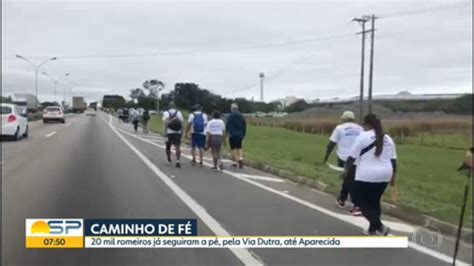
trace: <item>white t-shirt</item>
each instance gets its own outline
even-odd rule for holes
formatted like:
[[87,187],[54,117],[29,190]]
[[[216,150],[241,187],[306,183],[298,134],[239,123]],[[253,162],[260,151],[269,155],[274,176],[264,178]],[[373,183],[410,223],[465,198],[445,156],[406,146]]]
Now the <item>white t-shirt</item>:
[[202,111],[197,111],[195,112],[194,112],[189,115],[188,122],[189,123],[192,125],[191,128],[191,132],[194,133],[194,128],[192,124],[194,120],[195,116],[195,114],[202,114],[204,123],[204,128],[203,132],[199,133],[205,135],[206,133],[205,131],[207,123],[208,123],[207,115],[206,114],[201,112]]
[[341,160],[346,161],[349,154],[351,148],[355,140],[359,134],[363,132],[363,128],[359,125],[355,123],[350,122],[346,122],[337,126],[333,131],[330,137],[330,141],[337,143],[337,155]]
[[225,132],[225,124],[222,119],[212,119],[212,120],[208,122],[206,129],[207,132],[212,135],[223,135]]
[[[175,114],[175,112],[177,112],[175,117],[181,121],[182,123],[184,120],[184,119],[180,111],[175,109],[169,109],[169,110],[164,112],[163,115],[163,121],[165,121],[165,122],[170,118],[171,114]],[[166,132],[167,134],[180,133],[182,132],[182,128],[180,131],[176,131],[172,130],[167,127],[166,128]]]
[[358,159],[355,177],[355,180],[374,183],[389,182],[393,174],[393,167],[390,159],[397,159],[395,144],[391,137],[387,135],[384,136],[384,141],[382,154],[378,158],[375,154],[375,146],[360,157],[360,152],[375,141],[375,134],[374,130],[370,130],[361,133],[356,139],[354,144],[351,149],[350,156]]

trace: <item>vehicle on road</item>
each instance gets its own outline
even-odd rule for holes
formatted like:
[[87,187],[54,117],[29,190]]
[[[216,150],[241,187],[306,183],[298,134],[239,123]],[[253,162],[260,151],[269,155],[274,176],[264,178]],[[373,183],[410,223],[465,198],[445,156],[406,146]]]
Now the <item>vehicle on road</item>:
[[86,116],[96,116],[96,112],[94,108],[88,108],[85,113],[86,113]]
[[74,113],[83,113],[86,109],[87,106],[85,102],[84,101],[84,97],[78,96],[74,96],[72,99],[73,104],[72,105],[72,109]]
[[48,106],[50,107],[46,107],[43,112],[43,123],[47,123],[53,121],[57,121],[63,123],[65,123],[65,115],[63,109],[59,106]]
[[27,93],[17,93],[12,95],[12,103],[18,106],[22,106],[22,107],[26,108],[27,112],[34,113],[35,113],[38,109],[37,103],[38,103],[37,99],[34,95]]
[[1,135],[4,136],[10,136],[14,138],[14,140],[18,140],[22,137],[28,137],[28,122],[26,110],[25,108],[12,104],[0,104],[0,110],[2,122],[2,126]]
[[127,123],[129,119],[129,110],[127,108],[123,108],[118,110],[118,118],[124,122]]
[[97,108],[98,103],[96,102],[92,102],[89,104],[89,108],[91,108],[95,110],[96,112]]

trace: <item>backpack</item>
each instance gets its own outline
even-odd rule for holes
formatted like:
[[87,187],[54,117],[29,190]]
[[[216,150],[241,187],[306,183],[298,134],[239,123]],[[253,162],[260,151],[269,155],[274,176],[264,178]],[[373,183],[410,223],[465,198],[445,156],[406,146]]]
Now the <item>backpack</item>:
[[150,118],[148,110],[145,110],[143,113],[143,120],[148,121]]
[[181,122],[176,116],[177,115],[179,111],[177,109],[174,114],[171,114],[168,110],[169,116],[168,128],[174,131],[180,131],[182,127],[182,123]]
[[204,124],[204,120],[203,113],[198,114],[194,113],[194,118],[192,124],[193,122],[193,132],[196,133],[203,133],[205,125]]

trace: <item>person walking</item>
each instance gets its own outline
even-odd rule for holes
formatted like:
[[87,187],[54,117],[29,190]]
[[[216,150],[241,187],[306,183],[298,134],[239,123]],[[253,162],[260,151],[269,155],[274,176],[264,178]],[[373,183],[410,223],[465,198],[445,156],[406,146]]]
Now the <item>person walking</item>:
[[239,108],[236,103],[232,103],[231,108],[231,114],[227,117],[226,124],[226,130],[229,137],[229,144],[231,151],[233,162],[232,166],[235,167],[239,166],[239,168],[243,168],[243,156],[242,143],[245,137],[246,133],[246,122],[244,116],[239,112]]
[[194,112],[189,115],[187,128],[186,129],[186,138],[189,138],[189,133],[191,130],[191,147],[192,159],[191,163],[193,166],[196,165],[196,149],[200,150],[199,151],[199,164],[202,168],[203,164],[203,158],[204,148],[206,140],[206,132],[205,132],[207,121],[207,115],[202,112],[202,107],[197,103],[193,108]]
[[131,119],[134,129],[135,133],[137,133],[138,129],[139,119],[139,115],[137,110],[135,109],[130,109],[130,115]]
[[167,163],[170,164],[172,163],[171,156],[171,146],[175,146],[176,162],[175,167],[180,168],[181,166],[180,161],[181,151],[180,149],[182,133],[182,125],[184,120],[181,111],[177,110],[174,102],[169,102],[169,109],[163,113],[163,118],[165,130],[166,138],[166,149]]
[[346,163],[344,175],[347,175],[349,166],[357,159],[355,178],[353,189],[353,200],[360,209],[364,217],[369,221],[370,225],[368,229],[362,232],[366,235],[373,235],[384,236],[389,233],[389,228],[383,225],[381,221],[381,198],[388,184],[394,187],[397,169],[397,160],[395,144],[391,137],[385,134],[380,120],[375,114],[368,114],[364,119],[364,127],[366,131],[362,132],[356,139],[349,153]]
[[144,134],[148,134],[148,123],[150,119],[149,111],[147,110],[148,109],[144,110],[142,117],[142,126],[143,132]]
[[213,159],[213,170],[219,170],[217,169],[223,170],[223,165],[221,159],[221,148],[223,143],[225,146],[225,125],[224,121],[220,118],[221,114],[218,110],[214,110],[212,114],[212,120],[209,121],[206,128],[207,133],[207,137],[208,147],[210,147]]
[[[361,126],[355,123],[355,116],[353,112],[349,111],[345,111],[340,118],[343,124],[338,125],[333,131],[329,139],[329,142],[326,149],[326,153],[324,159],[324,163],[326,163],[335,146],[337,145],[337,165],[340,167],[344,167],[351,148],[355,140],[363,130]],[[355,174],[355,167],[354,165],[349,168],[348,177],[343,179],[340,194],[337,199],[337,204],[340,208],[344,208],[347,199],[352,189],[352,185]],[[361,215],[361,211],[356,205],[350,211],[352,215],[357,216]]]

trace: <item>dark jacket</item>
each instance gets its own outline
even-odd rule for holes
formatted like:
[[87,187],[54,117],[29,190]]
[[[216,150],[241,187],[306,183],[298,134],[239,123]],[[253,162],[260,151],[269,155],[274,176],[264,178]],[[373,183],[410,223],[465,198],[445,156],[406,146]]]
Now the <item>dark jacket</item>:
[[228,133],[230,137],[239,137],[244,138],[246,134],[246,122],[244,116],[240,113],[238,112],[234,112],[236,113],[232,113],[227,117],[226,124],[226,130]]

